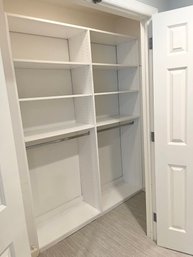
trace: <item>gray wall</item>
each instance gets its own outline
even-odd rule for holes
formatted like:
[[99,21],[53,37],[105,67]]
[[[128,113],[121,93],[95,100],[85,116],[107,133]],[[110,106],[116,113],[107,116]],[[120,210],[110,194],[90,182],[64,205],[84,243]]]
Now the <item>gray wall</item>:
[[136,1],[142,2],[146,4],[150,5],[157,8],[160,12],[163,11],[171,10],[174,9],[187,6],[189,5],[193,5],[193,0],[138,0]]
[[169,7],[170,11],[172,9],[183,7],[190,5],[193,5],[193,0],[172,0],[168,1],[169,3]]
[[[169,2],[172,0],[138,0],[136,1],[142,2],[146,4],[150,5],[157,8],[159,11],[165,11],[169,9]],[[175,0],[174,1],[175,3]]]

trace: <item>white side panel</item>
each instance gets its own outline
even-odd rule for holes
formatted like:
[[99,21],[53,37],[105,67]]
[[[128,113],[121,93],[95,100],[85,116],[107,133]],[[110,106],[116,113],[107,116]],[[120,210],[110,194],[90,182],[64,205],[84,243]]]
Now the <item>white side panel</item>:
[[95,135],[95,131],[94,129],[90,131],[90,136],[79,138],[78,142],[79,156],[80,175],[81,179],[81,187],[83,200],[95,208],[99,210],[100,210],[101,204],[100,193],[100,181],[98,171],[98,162],[97,153],[98,155]]
[[74,103],[75,109],[75,116],[77,121],[81,123],[92,124],[94,123],[93,110],[93,102],[91,97],[87,97],[85,98],[79,98],[75,99]]
[[92,86],[92,81],[91,70],[90,72],[91,67],[82,67],[84,68],[79,68],[73,69],[71,70],[72,82],[72,86],[73,86],[72,90],[73,94],[86,94],[90,93],[91,95],[92,89],[91,84]]
[[122,156],[122,160],[123,172],[124,180],[130,185],[134,186],[140,190],[142,187],[142,165],[141,158],[142,160],[141,151],[141,137],[140,132],[141,130],[140,125],[140,121],[136,120],[134,124],[130,126],[125,126],[121,128],[121,138]]
[[91,62],[91,57],[89,51],[89,36],[88,31],[84,32],[83,32],[75,36],[70,38],[69,41],[69,51],[70,61],[87,63]]
[[140,89],[140,85],[139,80],[140,82],[139,68],[131,68],[129,69],[120,70],[119,69],[118,74],[119,90],[138,90]]
[[92,61],[95,63],[110,63],[115,64],[117,63],[116,48],[115,46],[109,45],[105,45],[92,43]]
[[96,104],[96,114],[98,117],[103,116],[109,116],[118,115],[119,113],[119,106],[118,97],[117,95],[113,95],[111,96],[99,96],[95,98]]
[[103,187],[108,184],[119,178],[123,175],[122,167],[121,152],[120,133],[119,129],[114,129],[104,132],[98,133],[98,137],[99,155],[100,166],[101,178],[101,183]]
[[118,89],[117,71],[115,70],[99,70],[95,69],[94,71],[93,69],[94,87],[95,93],[106,92],[110,92],[117,91]]
[[137,65],[139,64],[139,53],[138,55],[139,49],[138,42],[137,40],[133,40],[128,42],[120,44],[117,47],[117,62],[122,64]]
[[[1,52],[2,49],[0,49],[0,125],[0,131],[0,200],[0,256],[5,257],[30,257],[30,250],[27,233],[25,216],[24,215],[23,201],[22,197],[21,188],[18,165],[12,126],[12,119],[10,113],[7,91],[7,86],[6,79],[4,71],[3,58]],[[1,1],[0,4],[0,16],[2,15],[1,10]],[[1,44],[1,36],[0,38],[0,46]]]

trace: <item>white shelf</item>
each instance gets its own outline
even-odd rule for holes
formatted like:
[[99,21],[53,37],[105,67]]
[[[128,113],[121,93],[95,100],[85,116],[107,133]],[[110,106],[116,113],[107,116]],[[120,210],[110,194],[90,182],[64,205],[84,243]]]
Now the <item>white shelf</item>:
[[123,90],[125,91],[120,91],[106,92],[95,93],[95,96],[112,95],[121,94],[136,93],[140,91],[138,90]]
[[100,127],[104,126],[118,123],[123,122],[132,121],[137,119],[140,117],[137,115],[133,115],[135,116],[113,116],[107,117],[109,116],[101,117],[97,117],[97,127]]
[[52,61],[36,60],[18,59],[14,59],[14,64],[15,68],[38,69],[72,69],[82,67],[89,66],[89,63],[70,62],[64,62]]
[[94,127],[93,126],[93,125],[88,124],[84,124],[73,122],[69,122],[71,123],[64,123],[56,125],[48,126],[44,126],[31,129],[24,130],[24,134],[25,142],[27,143],[32,142],[38,140],[49,138],[53,137],[67,134],[77,132],[88,130]]
[[103,31],[99,30],[91,30],[91,39],[92,43],[104,44],[109,45],[117,45],[121,43],[127,42],[131,40],[135,40],[136,38],[123,34],[116,33]]
[[99,211],[83,201],[81,201],[81,202],[63,211],[64,212],[61,211],[57,214],[44,220],[43,222],[37,224],[37,230],[39,242],[40,250],[44,250],[53,245],[57,242],[63,239],[79,229],[92,221],[99,215]]
[[115,64],[99,63],[93,63],[93,68],[95,69],[110,70],[118,70],[132,68],[136,68],[139,66],[137,65],[120,64]]
[[49,20],[30,17],[19,15],[8,13],[7,15],[9,27],[9,30],[12,31],[20,33],[24,33],[28,34],[45,36],[49,37],[64,38],[69,38],[74,36],[86,30],[87,29],[80,26],[77,26]]
[[108,211],[117,206],[126,200],[130,197],[137,193],[137,192],[141,190],[141,187],[139,186],[135,186],[127,183],[122,179],[119,180],[119,181],[111,185],[104,189],[102,194],[103,212]]
[[91,30],[91,41],[95,43],[114,45],[127,41],[131,40],[135,40],[137,38],[124,34],[116,33],[100,30],[70,24],[59,22],[43,19],[26,16],[9,13],[7,13],[8,22],[10,31],[21,33],[32,34],[52,37],[65,38],[69,38],[76,35],[81,32],[87,30]]
[[71,98],[75,98],[86,97],[93,96],[90,94],[78,94],[76,95],[72,95],[56,96],[40,97],[23,98],[21,98],[20,97],[19,102],[23,102],[38,101],[53,100],[66,99]]

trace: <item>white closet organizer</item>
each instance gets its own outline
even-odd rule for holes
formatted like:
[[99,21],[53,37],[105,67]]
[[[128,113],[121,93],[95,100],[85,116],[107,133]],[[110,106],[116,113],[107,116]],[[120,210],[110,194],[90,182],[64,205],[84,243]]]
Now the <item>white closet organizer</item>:
[[44,249],[59,240],[67,236],[125,200],[132,195],[142,189],[142,184],[140,118],[140,80],[138,39],[124,35],[45,20],[16,15],[8,14],[8,20],[15,73],[25,141],[33,196],[34,219],[36,219],[37,233],[40,249]]

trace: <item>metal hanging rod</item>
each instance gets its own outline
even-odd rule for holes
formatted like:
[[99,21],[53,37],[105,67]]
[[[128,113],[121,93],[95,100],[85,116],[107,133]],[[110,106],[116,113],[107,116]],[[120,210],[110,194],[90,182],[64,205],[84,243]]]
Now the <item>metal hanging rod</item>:
[[87,132],[82,134],[79,134],[74,136],[66,137],[61,139],[49,141],[48,142],[44,142],[37,144],[26,146],[27,151],[28,149],[32,149],[37,147],[41,147],[46,145],[58,143],[74,139],[82,137],[89,135],[90,135],[90,131]]
[[98,133],[110,130],[117,128],[119,128],[125,126],[129,126],[134,124],[134,121],[131,122],[123,124],[121,124],[107,128],[97,130]]

